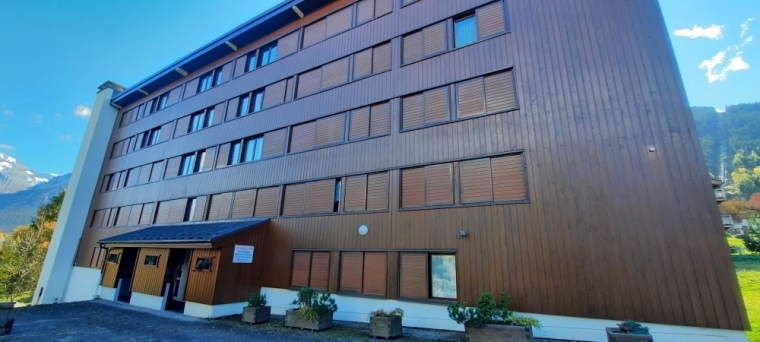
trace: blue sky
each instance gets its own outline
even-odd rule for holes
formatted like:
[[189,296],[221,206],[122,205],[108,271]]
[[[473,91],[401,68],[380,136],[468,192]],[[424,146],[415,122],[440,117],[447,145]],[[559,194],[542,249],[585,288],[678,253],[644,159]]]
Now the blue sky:
[[[108,80],[130,86],[272,6],[280,0],[185,0],[181,2],[167,0],[105,1],[2,0],[0,4],[0,127],[0,152],[14,156],[21,162],[40,172],[64,174],[72,171],[97,86]],[[661,4],[691,104],[720,107],[735,103],[760,101],[760,4],[760,0],[661,0]],[[742,23],[748,23],[748,30],[742,35]]]

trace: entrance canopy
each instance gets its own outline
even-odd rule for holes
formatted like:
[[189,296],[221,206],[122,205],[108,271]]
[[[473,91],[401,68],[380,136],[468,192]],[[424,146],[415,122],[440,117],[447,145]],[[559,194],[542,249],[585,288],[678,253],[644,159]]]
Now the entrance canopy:
[[239,221],[190,223],[161,225],[155,225],[144,229],[103,239],[98,242],[111,248],[118,247],[137,247],[205,249],[216,248],[215,243],[221,239],[244,231],[252,227],[261,226],[270,220],[267,218]]

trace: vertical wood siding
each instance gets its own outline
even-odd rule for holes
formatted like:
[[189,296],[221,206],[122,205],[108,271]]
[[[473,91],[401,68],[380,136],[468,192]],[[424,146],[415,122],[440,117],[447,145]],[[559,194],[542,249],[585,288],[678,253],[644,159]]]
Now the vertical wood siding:
[[[135,269],[131,287],[131,291],[157,296],[163,296],[162,292],[164,284],[164,277],[166,270],[170,249],[144,248],[140,248],[137,260],[137,265]],[[159,256],[157,266],[144,265],[145,256]]]
[[114,248],[109,250],[106,256],[106,260],[108,260],[108,254],[116,254],[118,257],[117,262],[114,263],[106,261],[104,265],[102,278],[101,285],[105,287],[116,288],[118,279],[117,278],[118,271],[121,260],[123,249],[121,248]]
[[[184,295],[185,300],[190,302],[211,305],[213,304],[213,298],[217,283],[221,253],[221,249],[192,249],[190,261],[191,263]],[[209,271],[194,271],[194,266],[197,262],[198,258],[211,258],[211,267]],[[223,286],[223,284],[218,285]]]

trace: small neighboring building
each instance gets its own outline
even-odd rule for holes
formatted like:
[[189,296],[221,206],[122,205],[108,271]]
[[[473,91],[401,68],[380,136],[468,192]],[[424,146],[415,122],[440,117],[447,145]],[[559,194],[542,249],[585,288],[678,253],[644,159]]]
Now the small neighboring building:
[[715,195],[717,202],[719,203],[723,202],[727,200],[725,188],[724,190],[723,186],[724,182],[722,180],[712,179],[711,182]]
[[752,194],[749,200],[750,206],[752,209],[756,210],[760,210],[760,192],[757,192]]

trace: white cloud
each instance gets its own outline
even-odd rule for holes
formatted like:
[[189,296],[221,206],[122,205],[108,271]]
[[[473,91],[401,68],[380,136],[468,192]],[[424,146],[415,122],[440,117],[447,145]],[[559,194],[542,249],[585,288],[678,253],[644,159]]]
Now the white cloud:
[[750,65],[741,58],[742,52],[737,53],[735,57],[731,58],[729,64],[720,70],[716,70],[717,66],[724,64],[726,53],[726,51],[721,51],[709,60],[703,61],[699,66],[700,69],[707,69],[706,75],[709,83],[712,83],[719,80],[721,81],[726,80],[727,74],[730,72],[734,72],[749,69]]
[[730,63],[724,70],[724,72],[733,71],[738,71],[745,70],[750,68],[749,64],[745,62],[741,56],[737,56],[737,57],[732,58]]
[[691,29],[679,29],[674,32],[674,35],[679,36],[691,38],[698,38],[703,37],[711,39],[718,39],[722,37],[722,31],[724,27],[716,25],[711,25],[710,27],[704,28],[700,26],[696,25]]
[[54,117],[58,118],[62,118],[63,116],[60,114],[56,113],[55,115],[54,113]]
[[13,117],[14,115],[14,113],[12,111],[5,109],[4,111],[3,109],[3,114],[8,115],[6,116]]
[[[0,149],[11,150],[11,151],[17,149],[13,146],[8,144],[0,144]],[[4,155],[0,154],[0,158],[1,157]]]
[[742,24],[741,25],[742,31],[740,35],[740,38],[743,38],[745,34],[749,31],[749,23],[754,20],[753,18],[749,18]]
[[57,177],[60,175],[53,173],[49,174],[53,177]]
[[79,105],[74,109],[73,114],[77,116],[84,117],[89,117],[91,114],[91,108],[85,105]]
[[749,36],[744,42],[745,43],[752,42],[753,40],[753,36]]

